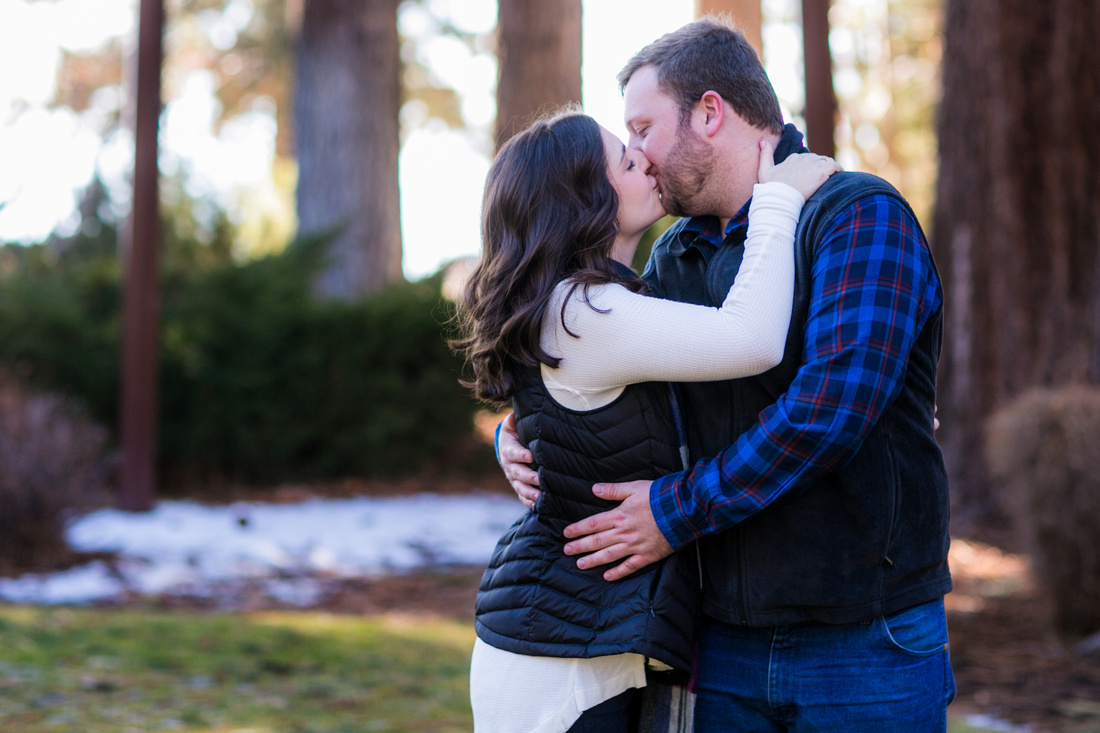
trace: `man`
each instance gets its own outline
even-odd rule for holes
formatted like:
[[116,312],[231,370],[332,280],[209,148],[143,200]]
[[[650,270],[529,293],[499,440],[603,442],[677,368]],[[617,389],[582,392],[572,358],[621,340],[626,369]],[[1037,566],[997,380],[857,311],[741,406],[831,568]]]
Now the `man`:
[[[623,501],[618,508],[566,528],[567,548],[584,568],[616,563],[604,576],[613,581],[693,543],[700,552],[704,602],[699,626],[696,725],[698,731],[933,731],[946,729],[946,706],[954,696],[942,596],[952,588],[946,560],[949,539],[946,472],[933,436],[936,368],[942,333],[942,290],[927,243],[906,201],[886,182],[865,174],[839,173],[805,205],[796,236],[796,287],[794,311],[783,363],[765,374],[737,381],[681,384],[689,450],[696,462],[690,471],[647,482],[593,487],[601,497]],[[682,217],[656,244],[644,276],[656,296],[717,306],[738,270],[754,176],[753,154],[762,135],[776,144],[776,162],[803,149],[799,131],[783,124],[777,100],[755,53],[740,34],[717,20],[703,19],[665,36],[638,52],[621,73],[630,143],[650,160],[667,210]],[[505,472],[526,504],[538,497],[529,455],[505,429],[499,444]]]

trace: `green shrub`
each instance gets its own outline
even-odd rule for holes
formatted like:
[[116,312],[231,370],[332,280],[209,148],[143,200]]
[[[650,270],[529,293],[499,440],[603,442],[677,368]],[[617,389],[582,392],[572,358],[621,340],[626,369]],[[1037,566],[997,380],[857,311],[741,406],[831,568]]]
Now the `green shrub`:
[[114,257],[99,256],[83,259],[83,251],[63,257],[51,257],[48,248],[7,246],[3,254],[18,262],[13,272],[0,279],[0,360],[19,365],[18,373],[29,375],[37,385],[79,396],[98,421],[113,425],[117,417],[119,370],[119,269]]
[[[323,241],[298,242],[282,254],[242,264],[174,257],[162,275],[160,415],[160,461],[168,473],[230,478],[255,483],[353,476],[389,476],[417,471],[452,442],[470,433],[477,404],[457,383],[461,362],[447,347],[443,331],[448,314],[440,293],[441,277],[399,285],[359,302],[319,302],[310,296],[309,283],[323,248]],[[113,255],[77,256],[77,247],[51,262],[46,249],[19,253],[20,265],[0,280],[0,360],[16,364],[38,383],[81,397],[96,417],[112,426],[117,423],[120,316],[119,269]]]

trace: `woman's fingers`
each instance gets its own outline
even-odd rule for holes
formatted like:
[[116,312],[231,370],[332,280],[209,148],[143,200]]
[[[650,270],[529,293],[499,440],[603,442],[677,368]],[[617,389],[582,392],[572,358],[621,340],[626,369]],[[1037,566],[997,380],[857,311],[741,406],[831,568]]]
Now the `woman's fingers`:
[[774,158],[774,148],[770,141],[764,139],[759,142],[760,152],[760,156],[758,170],[758,182],[765,182],[768,178],[775,167]]

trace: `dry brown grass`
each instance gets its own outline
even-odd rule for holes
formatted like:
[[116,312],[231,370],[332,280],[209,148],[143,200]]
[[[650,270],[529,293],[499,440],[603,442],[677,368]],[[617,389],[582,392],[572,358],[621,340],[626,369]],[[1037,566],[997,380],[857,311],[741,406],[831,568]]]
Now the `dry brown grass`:
[[65,522],[74,513],[103,500],[108,464],[105,452],[108,431],[93,422],[76,403],[60,395],[33,391],[8,375],[0,373],[0,573],[35,569],[60,565],[71,553],[64,538]]
[[1077,385],[1058,389],[1037,389],[1026,394],[990,418],[985,449],[991,475],[1002,488],[1008,506],[1032,556],[1037,579],[1053,602],[1056,627],[1070,637],[1100,631],[1100,388]]

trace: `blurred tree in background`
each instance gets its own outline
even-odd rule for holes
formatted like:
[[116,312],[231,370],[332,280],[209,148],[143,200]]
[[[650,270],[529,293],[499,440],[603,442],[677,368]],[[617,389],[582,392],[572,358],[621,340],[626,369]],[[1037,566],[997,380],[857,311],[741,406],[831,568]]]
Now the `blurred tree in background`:
[[[363,32],[373,10],[360,2],[340,6],[296,0],[166,0],[167,23],[165,44],[164,95],[167,101],[179,99],[193,88],[208,89],[215,99],[214,133],[229,132],[242,120],[270,117],[275,124],[275,153],[271,183],[242,190],[229,205],[202,194],[202,183],[171,154],[162,158],[162,174],[179,181],[161,194],[165,205],[171,207],[184,187],[195,204],[196,226],[205,230],[214,225],[215,210],[222,209],[234,227],[233,246],[235,256],[245,258],[282,250],[298,228],[295,200],[302,151],[295,151],[295,139],[304,135],[306,176],[310,170],[333,170],[323,159],[322,132],[297,131],[295,116],[314,116],[305,121],[308,127],[347,115],[335,108],[323,113],[315,110],[339,103],[304,98],[295,103],[296,76],[326,61],[316,55],[327,49],[330,66],[338,61],[355,70],[355,83],[366,84],[376,75],[361,73],[364,68],[380,70],[375,59],[356,58],[348,47],[337,51],[334,39],[320,44],[301,37],[304,22],[316,21],[315,33],[323,33],[322,19],[352,12],[338,24],[350,31],[353,18]],[[388,63],[390,130],[381,130],[372,149],[388,149],[401,106],[416,101],[417,115],[403,115],[403,134],[434,119],[456,128],[465,126],[457,93],[428,68],[430,60],[419,48],[427,38],[449,37],[484,52],[493,40],[461,30],[444,18],[435,17],[416,0],[405,0],[400,9],[431,21],[427,33],[406,38],[388,34],[396,22],[397,2],[385,11],[391,16],[382,25],[390,46],[384,50],[362,33],[360,54],[372,47]],[[132,51],[126,38],[110,38],[105,47],[79,53],[64,51],[53,105],[84,113],[84,119],[106,142],[117,135],[127,136],[123,71]],[[397,216],[396,151],[377,156],[392,159],[383,175],[394,192],[384,207],[384,216]],[[306,226],[305,232],[337,228],[343,221],[335,212],[311,217],[322,223]],[[124,213],[128,198],[124,190],[110,190],[114,211],[105,215]],[[372,94],[362,109],[381,117],[384,97]],[[397,231],[387,250],[391,269],[395,251],[400,261],[400,235]],[[319,184],[304,186],[301,194],[331,185],[335,175],[330,171]],[[304,84],[306,94],[320,94],[320,84]],[[361,154],[344,156],[347,161],[364,161]],[[359,120],[360,134],[367,130],[367,122]],[[295,66],[305,62],[305,71]]]
[[296,42],[295,136],[298,164],[297,209],[301,235],[329,233],[328,255],[318,275],[316,290],[322,296],[347,300],[363,296],[401,278],[401,238],[398,193],[399,115],[401,102],[399,41],[397,27],[397,0],[304,0]]
[[[215,200],[199,179],[171,153],[161,156],[162,176],[170,181],[161,188],[162,204],[173,214],[193,219],[192,225],[200,241],[209,240],[212,229],[227,221],[233,224],[233,253],[240,258],[281,250],[295,233],[293,194],[296,164],[293,157],[291,87],[292,48],[287,35],[286,8],[281,0],[166,0],[168,19],[165,38],[164,97],[170,101],[184,97],[192,88],[207,89],[214,95],[213,130],[222,133],[243,119],[271,116],[276,124],[276,156],[272,173],[275,187],[243,191],[232,204]],[[52,106],[70,108],[104,140],[104,149],[132,147],[126,107],[133,39],[111,36],[102,48],[62,52]],[[95,228],[97,221],[114,221],[128,211],[129,195],[124,181],[112,181],[107,201],[95,217],[81,216],[83,225]],[[180,209],[184,200],[194,205],[189,210]]]
[[696,17],[708,14],[721,16],[727,14],[742,31],[746,38],[761,57],[763,50],[762,29],[763,13],[761,0],[695,0]]
[[925,227],[930,226],[936,175],[935,111],[940,99],[939,65],[942,53],[942,0],[891,0],[887,2],[863,3],[834,2],[830,12],[830,43],[834,64],[834,86],[837,94],[839,118],[835,133],[839,161],[848,169],[870,172],[887,179],[904,194]]
[[[164,224],[161,283],[164,317],[161,367],[160,460],[169,477],[220,478],[263,484],[300,478],[391,475],[419,470],[447,455],[471,433],[475,403],[458,385],[459,360],[446,348],[440,325],[449,317],[440,295],[440,278],[390,288],[369,297],[341,303],[314,302],[309,296],[310,279],[320,277],[341,227],[333,226],[282,251],[293,229],[277,218],[243,233],[233,210],[214,198],[191,171],[169,155],[162,159],[161,201]],[[120,300],[116,233],[129,201],[125,184],[112,190],[97,177],[82,198],[76,230],[36,246],[7,246],[0,251],[0,358],[42,387],[79,397],[101,423],[117,426]],[[166,98],[179,98],[197,81],[216,95],[215,127],[225,130],[247,116],[271,116],[277,121],[275,176],[293,190],[295,155],[290,136],[294,28],[324,36],[327,7],[270,0],[168,0]],[[131,51],[121,39],[112,39],[103,50],[64,54],[54,103],[89,115],[104,138],[127,137],[123,71]],[[396,160],[400,80],[426,113],[461,125],[454,94],[422,69],[415,49],[402,53],[397,43],[396,2],[383,25],[393,74],[387,122],[392,133],[390,194],[396,228]],[[297,130],[335,118],[351,125],[379,106],[374,93],[354,100],[335,94],[342,109],[298,120]],[[332,38],[312,38],[311,53],[333,52],[327,63],[346,63],[353,78],[378,65],[354,56],[377,46],[338,49]],[[314,145],[302,168],[324,173],[323,146]],[[476,464],[487,448],[452,460],[453,465]],[[328,6],[330,13],[360,13],[364,5]],[[372,40],[346,24],[352,45]],[[288,195],[271,210],[293,210]],[[255,219],[254,200],[237,202]],[[400,245],[389,250],[400,274]],[[357,161],[348,159],[344,173],[354,175]],[[337,146],[346,160],[351,143]],[[330,82],[335,72],[330,68],[321,75]],[[310,111],[329,102],[313,100]],[[446,25],[438,32],[458,34]]]
[[568,103],[581,101],[582,13],[581,0],[560,0],[551,4],[534,0],[498,0],[498,66],[497,109],[495,142],[498,148],[514,134],[524,129],[541,113]]
[[1093,142],[1100,127],[1100,5],[1093,0],[1053,0],[1041,4],[1022,0],[948,0],[943,65],[944,92],[939,121],[940,166],[933,242],[945,283],[947,306],[946,339],[939,380],[941,435],[951,472],[952,488],[967,519],[989,518],[1002,512],[980,460],[982,425],[990,414],[1031,387],[1100,382],[1100,149]]

